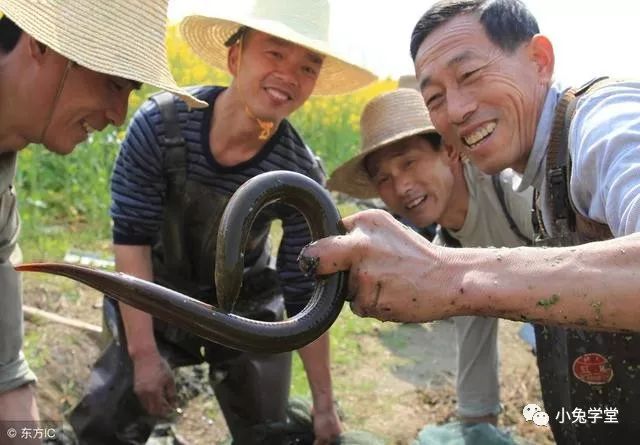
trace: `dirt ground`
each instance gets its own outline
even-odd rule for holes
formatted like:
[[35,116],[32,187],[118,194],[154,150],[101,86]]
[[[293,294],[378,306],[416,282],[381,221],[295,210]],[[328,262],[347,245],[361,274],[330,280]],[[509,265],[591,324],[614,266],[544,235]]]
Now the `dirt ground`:
[[[445,321],[429,324],[381,324],[359,338],[359,359],[348,364],[334,364],[332,371],[338,399],[345,414],[344,426],[348,429],[366,430],[386,438],[388,444],[410,444],[424,424],[445,422],[454,419],[455,408],[454,373],[455,365],[453,323]],[[25,351],[39,378],[38,393],[40,411],[43,418],[61,423],[65,414],[77,401],[88,379],[90,367],[99,354],[99,337],[85,331],[30,316],[25,327]],[[521,409],[530,402],[542,405],[535,358],[526,344],[517,336],[521,323],[501,321],[499,334],[501,361],[501,398],[504,408],[500,418],[500,426],[516,434],[529,444],[553,444],[550,429],[525,422]],[[62,278],[25,274],[25,304],[97,325],[101,325],[101,294]],[[226,439],[227,430],[211,392],[203,391],[182,408],[177,427],[179,434],[191,444],[213,444]]]

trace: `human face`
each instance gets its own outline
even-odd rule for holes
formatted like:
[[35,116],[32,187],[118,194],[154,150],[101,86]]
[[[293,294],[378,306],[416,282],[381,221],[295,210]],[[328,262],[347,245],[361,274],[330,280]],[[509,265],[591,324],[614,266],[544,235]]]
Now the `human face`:
[[240,89],[243,99],[257,118],[274,121],[280,121],[296,110],[308,99],[314,88],[322,65],[323,57],[305,48],[264,33],[251,30],[243,37],[241,53],[238,43],[230,49],[229,58],[230,71],[234,75],[236,87]]
[[425,227],[439,220],[446,211],[453,191],[454,179],[450,159],[444,147],[437,150],[423,136],[412,136],[393,144],[367,157],[365,165],[380,197],[391,211],[407,219],[416,227]]
[[536,36],[509,54],[491,42],[476,15],[466,14],[455,17],[437,28],[421,43],[415,59],[416,75],[434,126],[447,142],[457,149],[467,154],[478,167],[486,173],[494,174],[510,166],[522,173],[533,145],[537,124],[553,72],[553,50],[548,40],[542,36]]
[[[76,145],[84,141],[92,131],[102,131],[109,124],[119,126],[123,124],[126,116],[129,96],[132,90],[138,87],[136,83],[120,78],[96,72],[77,65],[73,64],[69,67],[62,91],[58,100],[52,99],[48,111],[53,107],[53,113],[50,121],[44,132],[42,143],[51,151],[61,154],[67,154],[72,152]],[[51,82],[51,86],[55,85],[55,89],[49,91],[53,98],[60,82]],[[60,74],[57,78],[62,79]]]

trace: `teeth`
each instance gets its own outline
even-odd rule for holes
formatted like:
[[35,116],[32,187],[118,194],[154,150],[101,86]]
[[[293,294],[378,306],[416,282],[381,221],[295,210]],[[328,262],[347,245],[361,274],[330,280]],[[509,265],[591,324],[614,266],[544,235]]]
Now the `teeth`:
[[464,137],[464,141],[467,145],[471,147],[487,137],[492,134],[496,127],[496,122],[491,122],[476,130],[471,134]]
[[267,91],[273,96],[280,100],[288,100],[289,98],[290,97],[286,94],[278,90],[270,88],[268,88]]
[[426,196],[421,196],[423,197],[419,197],[411,201],[406,204],[406,208],[410,210],[414,208],[423,202],[426,198]]
[[86,121],[82,121],[82,125],[85,130],[87,134],[89,134],[97,130],[94,129],[94,128],[89,125]]

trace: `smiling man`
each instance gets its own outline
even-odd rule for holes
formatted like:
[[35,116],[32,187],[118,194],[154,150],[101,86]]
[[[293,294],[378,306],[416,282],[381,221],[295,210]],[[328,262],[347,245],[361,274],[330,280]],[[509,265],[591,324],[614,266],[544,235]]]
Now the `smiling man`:
[[[638,271],[640,255],[640,82],[598,80],[577,88],[566,88],[553,79],[554,53],[550,40],[539,32],[537,21],[519,0],[450,0],[436,3],[421,17],[412,34],[411,51],[422,93],[435,126],[444,139],[466,155],[487,174],[511,167],[523,174],[522,188],[532,184],[538,192],[534,216],[539,230],[538,243],[554,248],[529,248],[494,250],[461,249],[456,252],[426,244],[380,213],[363,213],[344,221],[350,232],[346,237],[322,240],[307,249],[305,256],[320,256],[318,274],[351,268],[355,311],[384,319],[401,320],[429,320],[457,314],[479,314],[536,321],[537,354],[545,406],[558,444],[627,443],[640,433],[640,372],[640,334],[640,308]],[[598,412],[614,413],[600,423]],[[589,421],[580,413],[596,412]]]
[[[21,283],[9,260],[15,246],[19,230],[16,194],[13,185],[18,152],[31,143],[39,143],[52,152],[67,155],[93,131],[104,129],[108,124],[121,125],[125,119],[129,94],[143,82],[177,93],[192,106],[205,105],[178,88],[168,70],[164,46],[166,2],[146,0],[133,13],[127,1],[117,0],[108,2],[85,0],[63,2],[50,0],[30,1],[0,0],[0,285],[2,292],[0,323],[0,420],[35,421],[39,416],[30,383],[36,381],[22,354],[22,320]],[[113,17],[127,33],[123,33],[104,17]]]
[[[362,199],[381,198],[389,210],[420,229],[436,222],[440,226],[434,244],[455,247],[514,247],[529,244],[534,235],[530,216],[531,188],[516,193],[513,186],[519,184],[519,177],[509,169],[493,177],[482,173],[470,163],[462,160],[459,153],[443,143],[431,122],[421,95],[416,90],[404,88],[377,96],[367,104],[362,114],[360,125],[362,144],[360,153],[336,169],[327,183],[328,188]],[[460,421],[465,425],[486,423],[497,424],[500,408],[497,341],[498,323],[496,318],[464,316],[454,318],[458,348],[457,385],[457,408]],[[473,443],[486,443],[491,437],[484,436]],[[486,428],[487,433],[501,434],[492,428]]]
[[[181,25],[182,34],[195,53],[214,67],[226,70],[234,77],[229,87],[203,86],[192,89],[194,95],[210,105],[204,110],[189,111],[171,95],[159,95],[144,104],[133,118],[116,163],[112,181],[112,214],[116,269],[161,284],[208,303],[217,304],[213,282],[217,233],[223,211],[231,195],[249,178],[273,170],[294,170],[323,184],[325,177],[314,155],[286,118],[305,103],[311,94],[341,94],[363,86],[375,79],[371,73],[333,56],[328,42],[329,6],[326,0],[259,0],[249,14],[235,17],[188,16]],[[211,381],[235,445],[283,443],[283,439],[270,432],[268,424],[284,421],[290,385],[291,354],[246,354],[206,341],[154,319],[149,315],[124,304],[114,305],[107,299],[104,307],[116,309],[115,325],[123,324],[95,366],[87,394],[71,414],[71,422],[82,444],[105,444],[144,443],[158,419],[170,413],[175,404],[175,387],[171,367],[209,362]],[[298,313],[310,299],[315,281],[298,270],[296,257],[311,237],[303,216],[290,207],[278,206],[266,210],[255,223],[245,251],[245,274],[238,312],[250,318],[271,321],[283,318],[285,305],[289,316]],[[316,445],[332,443],[343,430],[334,407],[329,358],[329,338],[327,334],[299,351],[313,395],[313,425]],[[268,238],[272,220],[282,220],[283,234],[275,263],[272,259]]]

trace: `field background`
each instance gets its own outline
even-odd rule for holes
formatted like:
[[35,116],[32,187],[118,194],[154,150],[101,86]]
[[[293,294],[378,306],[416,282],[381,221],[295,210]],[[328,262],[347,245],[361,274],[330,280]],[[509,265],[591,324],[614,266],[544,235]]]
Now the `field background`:
[[[332,330],[332,366],[336,394],[346,412],[345,426],[352,429],[367,429],[385,437],[389,443],[407,444],[425,423],[450,421],[454,417],[455,397],[452,359],[455,349],[451,328],[445,324],[413,325],[387,324],[357,318],[346,309]],[[25,261],[61,261],[68,251],[86,252],[99,257],[110,258],[109,180],[113,163],[127,125],[96,134],[67,157],[56,156],[37,146],[31,146],[20,153],[17,181],[22,222],[21,246]],[[43,418],[61,421],[68,409],[76,403],[86,384],[90,365],[99,355],[99,343],[93,335],[30,316],[25,329],[25,353],[39,377],[38,396]],[[349,96],[312,98],[290,119],[307,142],[323,160],[329,172],[358,151],[359,116],[366,102],[380,93],[397,88],[396,80],[385,78]],[[518,323],[505,323],[501,333],[503,401],[506,407],[500,421],[502,425],[535,443],[550,443],[549,430],[525,423],[520,414],[523,405],[540,401],[534,358],[517,335]],[[101,295],[65,279],[35,275],[25,275],[25,303],[39,308],[100,325]],[[180,432],[194,443],[211,443],[226,436],[226,430],[212,395],[204,392],[189,404],[180,420]],[[169,31],[168,50],[173,72],[180,85],[228,84],[229,76],[200,62],[178,37],[176,28]],[[292,394],[308,395],[309,391],[299,358],[295,355]],[[145,87],[131,96],[129,117],[153,90]],[[343,216],[356,210],[353,205],[341,206]]]

